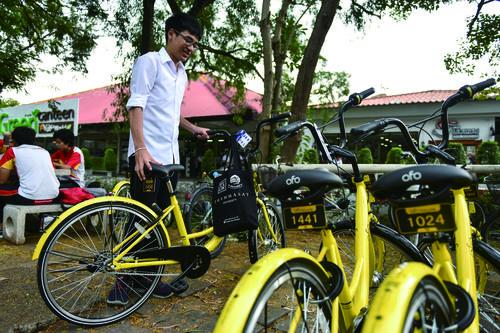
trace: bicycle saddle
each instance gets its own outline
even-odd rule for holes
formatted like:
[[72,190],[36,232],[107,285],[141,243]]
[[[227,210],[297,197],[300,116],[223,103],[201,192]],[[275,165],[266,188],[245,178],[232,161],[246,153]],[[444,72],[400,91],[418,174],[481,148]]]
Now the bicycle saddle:
[[415,185],[426,185],[434,190],[434,192],[440,192],[449,188],[456,189],[466,187],[472,184],[474,180],[473,176],[465,170],[454,166],[444,165],[415,165],[403,168],[384,175],[373,184],[370,190],[373,195],[378,199],[400,199],[410,186]]
[[155,164],[151,163],[152,171],[148,170],[146,166],[144,168],[145,172],[147,175],[152,174],[153,176],[157,176],[161,178],[169,177],[171,172],[176,171],[184,171],[184,168],[185,169],[183,165],[176,164],[164,165]]
[[321,194],[331,188],[344,186],[341,178],[335,174],[324,170],[325,169],[315,169],[313,170],[297,170],[289,171],[282,175],[278,176],[271,181],[266,189],[266,193],[272,196],[282,199],[292,197],[294,191],[304,187],[309,188],[310,192],[316,195]]

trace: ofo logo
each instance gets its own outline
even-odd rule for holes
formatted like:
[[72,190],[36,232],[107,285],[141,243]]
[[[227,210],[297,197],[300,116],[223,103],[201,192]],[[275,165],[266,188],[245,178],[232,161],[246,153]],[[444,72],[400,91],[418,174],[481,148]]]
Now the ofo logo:
[[412,170],[411,169],[408,173],[404,174],[403,174],[402,178],[401,178],[403,182],[417,181],[421,179],[422,178],[422,174],[420,172],[416,172]]
[[300,177],[294,175],[293,174],[290,178],[286,179],[286,185],[290,186],[294,184],[299,184],[301,179],[300,178]]
[[243,184],[242,185],[240,177],[236,175],[232,175],[229,180],[229,187],[233,189],[241,188]]

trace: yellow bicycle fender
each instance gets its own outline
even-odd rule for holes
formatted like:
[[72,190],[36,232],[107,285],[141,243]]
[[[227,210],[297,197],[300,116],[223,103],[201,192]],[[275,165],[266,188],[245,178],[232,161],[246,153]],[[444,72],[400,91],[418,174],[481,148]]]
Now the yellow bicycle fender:
[[113,196],[114,194],[115,196],[118,191],[123,185],[130,184],[130,181],[128,180],[123,180],[119,182],[113,187],[113,188],[111,192],[112,194],[113,192]]
[[298,249],[284,248],[286,249],[280,249],[269,254],[260,259],[247,270],[231,293],[221,313],[214,329],[212,333],[243,332],[249,313],[252,307],[260,293],[265,281],[267,281],[276,270],[276,269],[289,260],[300,259],[307,260],[316,265],[323,271],[325,271],[321,265],[310,255]]
[[432,268],[424,264],[415,262],[401,264],[391,272],[384,280],[381,286],[378,288],[367,315],[364,321],[362,331],[363,333],[370,332],[402,332],[406,312],[413,295],[409,295],[409,292],[414,290],[420,281],[427,276],[433,276],[442,284],[444,291],[446,289],[437,275],[433,272]]
[[121,202],[140,207],[140,208],[145,210],[154,217],[157,217],[157,214],[147,206],[139,202],[129,198],[124,197],[110,196],[104,196],[84,201],[70,208],[62,213],[58,217],[43,234],[37,244],[33,253],[32,260],[37,260],[39,257],[41,251],[50,234],[56,229],[58,225],[65,221],[67,217],[79,210],[94,204],[102,202]]

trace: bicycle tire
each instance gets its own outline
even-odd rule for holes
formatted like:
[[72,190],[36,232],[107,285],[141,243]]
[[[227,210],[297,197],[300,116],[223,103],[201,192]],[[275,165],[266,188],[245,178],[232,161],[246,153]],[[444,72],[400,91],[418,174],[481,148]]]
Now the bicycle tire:
[[[155,266],[123,270],[117,273],[110,264],[112,257],[112,250],[119,241],[136,230],[150,226],[154,221],[154,217],[147,211],[141,207],[128,202],[106,202],[101,200],[95,203],[87,203],[73,207],[74,211],[50,233],[41,251],[37,267],[37,277],[40,294],[47,305],[57,316],[77,325],[90,326],[107,325],[125,318],[136,310],[148,299],[161,277],[165,266]],[[168,243],[166,238],[159,228],[154,228],[147,239],[137,244],[138,249],[127,254],[127,258],[135,258],[141,250],[164,248]],[[113,292],[126,295],[126,303],[119,306],[108,304],[112,302],[117,303],[116,299],[108,299]],[[134,237],[127,242],[125,247],[133,243]]]
[[123,180],[125,181],[120,181],[120,182],[116,184],[112,191],[113,195],[116,196],[122,197],[131,198],[130,189],[130,182],[127,180]]
[[[391,228],[379,223],[370,223],[370,230],[373,243],[378,245],[374,246],[375,254],[375,261],[373,269],[370,290],[371,297],[388,273],[395,267],[404,262],[413,262],[413,261],[430,264],[418,250],[417,247],[406,238]],[[352,220],[337,221],[331,225],[332,232],[337,243],[346,277],[349,281],[351,279],[355,263],[354,252],[355,230],[355,224]],[[383,252],[383,257],[378,255]]]
[[259,222],[258,229],[248,231],[248,245],[250,262],[254,263],[263,256],[277,249],[286,247],[286,241],[285,230],[278,207],[272,201],[265,200],[264,203],[274,233],[278,242],[275,241],[270,233],[262,211],[262,207],[258,206],[258,220]]
[[[263,329],[271,329],[279,327],[280,331],[289,331],[290,322],[285,322],[292,318],[296,310],[298,304],[296,296],[298,294],[307,301],[302,301],[303,311],[300,322],[297,328],[297,332],[314,331],[312,327],[318,328],[318,331],[325,332],[329,331],[330,327],[332,305],[331,301],[326,301],[321,303],[315,304],[310,303],[310,297],[317,299],[324,299],[328,293],[328,276],[306,261],[289,261],[278,267],[270,278],[266,281],[262,281],[263,285],[259,294],[251,308],[248,312],[242,309],[248,316],[246,322],[244,332],[257,332]],[[301,289],[299,294],[295,288],[297,285]],[[310,329],[305,331],[305,325]]]
[[[479,321],[481,332],[500,332],[500,327],[498,319],[500,317],[500,293],[498,287],[500,283],[500,253],[490,245],[478,239],[473,239],[473,246],[475,261],[477,285]],[[429,252],[429,248],[432,242],[428,237],[419,244],[419,250],[432,260],[432,253]],[[455,255],[450,255],[454,259]]]
[[[186,216],[185,223],[188,233],[200,232],[213,226],[212,209],[212,193],[213,189],[212,186],[203,186],[195,191],[190,202],[189,208]],[[195,239],[191,239],[190,241],[192,245],[204,246],[211,238],[215,236],[213,233],[212,234]],[[226,240],[226,236],[224,236],[222,240],[211,253],[211,257],[212,259],[218,256],[223,250]]]
[[[396,281],[409,280],[411,275],[398,269],[391,273],[382,285],[379,292],[377,293],[363,322],[361,332],[383,332],[394,331],[407,333],[416,331],[421,332],[443,332],[445,328],[449,328],[454,322],[455,312],[446,290],[440,282],[432,275],[426,275],[422,277],[410,287],[405,283],[399,283]],[[397,275],[402,274],[402,278]]]
[[[420,332],[421,327],[432,327],[437,329],[436,332],[442,332],[454,322],[454,317],[453,308],[444,290],[440,286],[435,279],[429,277],[422,280],[414,291],[408,308],[406,317],[403,328],[403,332],[412,332],[416,330]],[[428,318],[432,320],[432,325],[427,323]]]

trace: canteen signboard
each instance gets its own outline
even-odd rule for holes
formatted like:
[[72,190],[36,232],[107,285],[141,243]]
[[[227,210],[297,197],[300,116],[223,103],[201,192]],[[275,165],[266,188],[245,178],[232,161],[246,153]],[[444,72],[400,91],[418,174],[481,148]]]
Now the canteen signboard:
[[59,101],[51,101],[33,104],[20,105],[12,107],[4,108],[0,109],[0,135],[6,132],[12,132],[16,127],[23,126],[27,126],[33,128],[36,132],[38,137],[52,137],[54,132],[61,129],[71,129],[76,136],[78,133],[78,108],[79,102],[78,98]]

